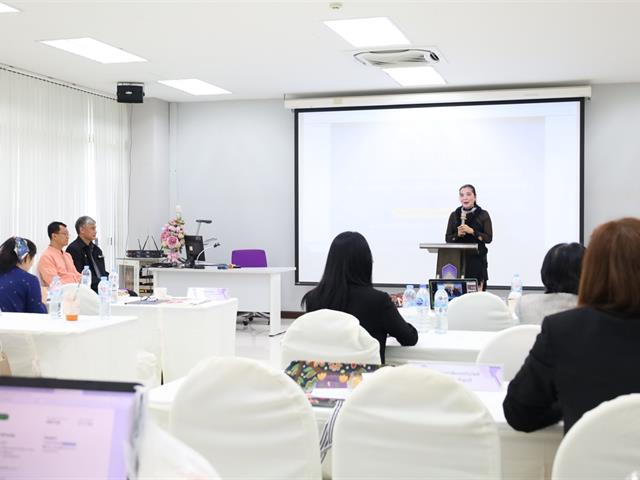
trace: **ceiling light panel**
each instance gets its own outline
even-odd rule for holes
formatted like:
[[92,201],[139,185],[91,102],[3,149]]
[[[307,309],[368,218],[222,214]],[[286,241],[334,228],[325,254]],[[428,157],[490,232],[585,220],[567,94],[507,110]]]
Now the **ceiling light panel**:
[[323,22],[335,32],[356,48],[381,46],[409,45],[410,43],[403,33],[386,17],[377,17],[373,18],[327,21]]
[[158,82],[162,84],[182,91],[183,91],[192,95],[211,95],[230,94],[231,92],[198,79],[181,79],[179,80],[162,80]]
[[3,3],[0,3],[0,14],[3,13],[14,13],[19,12],[19,10],[8,5]]
[[444,85],[447,83],[442,76],[432,67],[428,66],[424,66],[422,67],[413,67],[391,68],[382,69],[383,71],[393,78],[398,83],[403,86],[421,86]]
[[43,44],[69,52],[104,64],[121,63],[146,62],[147,60],[118,48],[112,46],[94,39],[89,37],[85,38],[67,39],[42,41]]

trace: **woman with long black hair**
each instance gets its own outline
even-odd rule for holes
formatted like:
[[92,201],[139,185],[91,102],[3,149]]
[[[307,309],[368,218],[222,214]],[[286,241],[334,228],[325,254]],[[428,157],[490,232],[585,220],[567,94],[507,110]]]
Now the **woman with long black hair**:
[[418,338],[417,330],[402,318],[387,293],[374,289],[372,285],[372,269],[373,261],[371,251],[365,237],[356,232],[343,232],[334,239],[329,250],[323,275],[318,285],[304,295],[302,302],[307,312],[323,309],[328,309],[346,312],[358,318],[361,326],[380,343],[380,357],[384,364],[386,339],[388,335],[396,338],[401,345],[416,345]]
[[46,308],[42,302],[41,290],[38,278],[28,272],[33,263],[37,250],[35,244],[29,240],[19,237],[10,237],[0,247],[0,310],[7,312],[46,313]]

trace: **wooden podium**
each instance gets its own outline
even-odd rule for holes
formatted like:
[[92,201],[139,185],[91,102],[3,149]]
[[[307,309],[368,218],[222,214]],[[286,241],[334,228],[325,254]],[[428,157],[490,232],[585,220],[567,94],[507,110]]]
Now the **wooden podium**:
[[442,268],[449,263],[457,268],[459,278],[464,278],[465,268],[465,258],[467,252],[478,252],[478,245],[474,243],[422,243],[418,245],[420,249],[425,249],[431,253],[437,253],[436,278],[441,278]]

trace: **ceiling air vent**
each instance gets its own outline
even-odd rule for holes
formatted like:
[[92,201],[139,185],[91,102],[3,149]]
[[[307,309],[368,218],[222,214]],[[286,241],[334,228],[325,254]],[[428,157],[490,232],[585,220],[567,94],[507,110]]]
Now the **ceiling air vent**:
[[434,65],[440,61],[439,55],[434,51],[427,49],[402,49],[400,50],[388,50],[366,51],[355,53],[354,57],[357,61],[365,65],[383,68]]

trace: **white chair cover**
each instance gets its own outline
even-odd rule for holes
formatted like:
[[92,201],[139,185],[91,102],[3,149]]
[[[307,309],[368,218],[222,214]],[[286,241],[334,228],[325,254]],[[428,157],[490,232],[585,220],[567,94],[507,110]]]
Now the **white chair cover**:
[[82,315],[99,315],[99,297],[92,289],[84,285],[70,284],[62,284],[63,297],[68,293],[75,294],[76,290],[80,304],[80,309],[79,313]]
[[499,479],[501,474],[500,459],[500,444],[495,424],[489,412],[473,393],[457,382],[435,371],[411,365],[398,367],[384,367],[365,379],[354,391],[342,408],[336,422],[333,440],[333,479],[437,479],[464,480]]
[[515,325],[514,319],[509,309],[501,298],[488,292],[476,292],[460,296],[451,301],[448,308],[448,329],[453,330],[498,331]]
[[205,360],[192,370],[177,391],[170,414],[170,432],[199,452],[214,466],[222,478],[298,480],[307,479],[319,479],[321,475],[317,426],[311,406],[299,386],[283,373],[251,359],[236,357],[216,357]]
[[144,427],[144,431],[139,442],[139,464],[137,477],[130,476],[139,480],[216,480],[220,478],[208,461],[201,455],[181,441],[160,428],[152,420],[146,420]]
[[323,309],[305,314],[296,319],[287,330],[282,341],[282,365],[285,369],[292,361],[303,360],[311,360],[333,362],[369,364],[380,365],[380,344],[365,329],[361,327],[357,318],[347,313],[327,309]]
[[495,334],[496,336],[485,345],[478,355],[476,363],[483,364],[503,365],[503,381],[511,381],[523,364],[541,329],[539,325],[519,325],[504,330]]
[[640,470],[640,394],[632,394],[618,397],[610,401],[605,402],[587,413],[574,425],[561,442],[554,461],[552,473],[552,480],[618,479],[624,480],[633,478],[631,473]]

